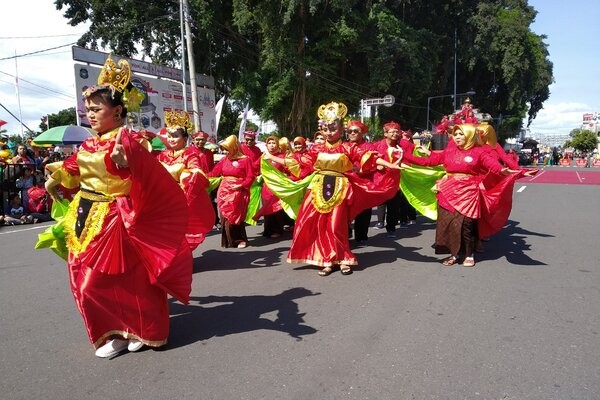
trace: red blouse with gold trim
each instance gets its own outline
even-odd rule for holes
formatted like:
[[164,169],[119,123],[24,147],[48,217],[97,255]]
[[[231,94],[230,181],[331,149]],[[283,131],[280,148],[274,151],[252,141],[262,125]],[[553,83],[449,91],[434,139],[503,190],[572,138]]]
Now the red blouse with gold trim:
[[122,142],[128,161],[128,168],[118,168],[110,157],[118,128],[101,136],[87,139],[78,152],[67,159],[51,176],[70,188],[79,185],[81,189],[70,204],[64,223],[67,244],[69,251],[68,261],[70,281],[74,298],[84,320],[91,342],[97,349],[112,335],[138,339],[150,346],[159,346],[167,342],[169,327],[169,314],[166,292],[187,303],[191,291],[192,263],[191,252],[185,240],[185,229],[188,217],[185,196],[163,166],[144,148],[136,141],[147,142],[134,133],[124,132]]
[[287,261],[293,263],[307,263],[324,267],[339,264],[356,265],[357,261],[355,255],[351,252],[348,237],[348,224],[363,210],[380,204],[393,197],[397,190],[399,176],[398,171],[389,171],[377,186],[368,179],[360,178],[353,170],[353,163],[359,166],[362,172],[374,171],[378,156],[375,152],[365,151],[353,144],[340,142],[333,144],[314,145],[300,161],[308,164],[303,168],[312,168],[316,173],[305,196],[296,221],[293,240],[288,256]]
[[156,157],[180,186],[186,196],[189,216],[186,234],[186,238],[192,250],[204,241],[206,234],[211,230],[215,220],[215,214],[207,190],[209,183],[207,178],[202,168],[203,165],[200,152],[196,147],[191,146],[177,151],[169,150],[165,150]]

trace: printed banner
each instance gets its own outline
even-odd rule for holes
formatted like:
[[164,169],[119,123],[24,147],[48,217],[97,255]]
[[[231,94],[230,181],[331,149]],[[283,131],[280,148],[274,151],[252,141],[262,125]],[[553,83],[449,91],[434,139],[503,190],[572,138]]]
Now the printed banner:
[[[180,82],[133,73],[131,82],[145,97],[141,105],[141,111],[133,115],[131,123],[135,129],[143,128],[157,134],[164,126],[164,112],[171,110],[183,110],[183,88]],[[85,114],[85,106],[81,94],[87,87],[95,85],[102,68],[88,65],[75,64],[75,83],[78,99],[77,108],[78,125],[90,126]],[[195,128],[208,132],[210,141],[216,141],[216,129],[215,94],[214,89],[197,87],[201,127]],[[189,84],[186,89],[187,97],[187,107],[192,119],[192,108],[191,89]]]

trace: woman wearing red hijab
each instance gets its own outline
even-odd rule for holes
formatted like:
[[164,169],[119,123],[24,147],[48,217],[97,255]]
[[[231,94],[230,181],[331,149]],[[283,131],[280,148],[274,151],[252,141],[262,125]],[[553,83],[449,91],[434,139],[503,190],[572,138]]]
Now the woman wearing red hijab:
[[517,172],[505,167],[492,157],[487,149],[481,146],[481,140],[475,124],[461,124],[455,126],[452,131],[452,137],[456,146],[448,146],[443,152],[433,152],[427,157],[414,156],[410,153],[404,154],[404,159],[414,164],[425,166],[443,165],[447,173],[445,177],[437,181],[436,185],[438,205],[438,216],[436,229],[435,250],[437,254],[452,254],[441,262],[445,266],[450,266],[461,261],[466,268],[475,266],[474,253],[478,235],[478,222],[487,209],[492,209],[499,204],[487,203],[485,190],[481,187],[481,182],[488,172],[499,176]]
[[221,215],[222,235],[221,246],[226,248],[231,247],[244,248],[249,245],[244,223],[250,199],[250,189],[255,177],[251,159],[242,153],[238,139],[234,134],[219,143],[220,148],[227,154],[215,166],[208,176],[214,178],[220,177],[221,181],[217,193],[217,205]]

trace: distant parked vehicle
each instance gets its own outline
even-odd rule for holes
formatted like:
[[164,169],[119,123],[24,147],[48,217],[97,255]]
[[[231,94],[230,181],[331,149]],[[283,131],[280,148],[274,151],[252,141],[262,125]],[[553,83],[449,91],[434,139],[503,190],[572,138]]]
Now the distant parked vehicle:
[[521,165],[529,165],[533,164],[533,159],[531,153],[519,152],[518,155],[518,164]]

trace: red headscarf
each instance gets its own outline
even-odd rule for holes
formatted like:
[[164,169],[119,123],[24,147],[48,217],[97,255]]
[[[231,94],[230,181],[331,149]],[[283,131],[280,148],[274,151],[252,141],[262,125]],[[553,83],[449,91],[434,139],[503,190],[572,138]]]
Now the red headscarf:
[[346,125],[347,128],[357,127],[363,134],[368,132],[368,127],[362,122],[358,120],[350,120]]
[[209,134],[203,131],[197,131],[191,134],[192,138],[201,137],[202,137],[208,140]]
[[395,129],[400,130],[400,124],[396,122],[392,121],[389,122],[383,125],[384,132],[385,131],[392,129]]

